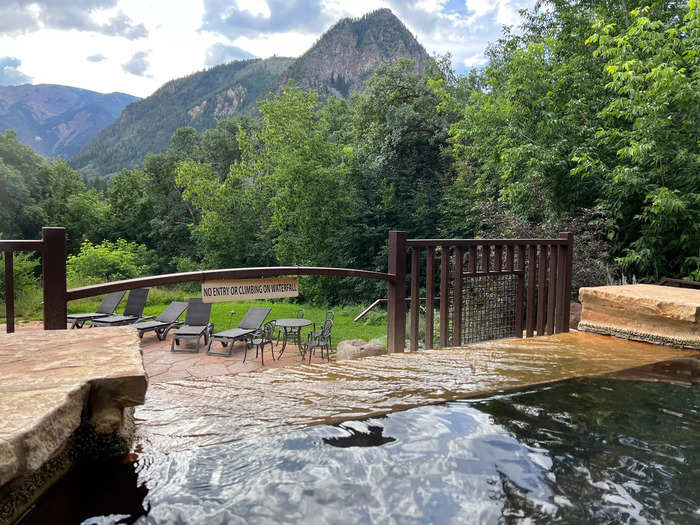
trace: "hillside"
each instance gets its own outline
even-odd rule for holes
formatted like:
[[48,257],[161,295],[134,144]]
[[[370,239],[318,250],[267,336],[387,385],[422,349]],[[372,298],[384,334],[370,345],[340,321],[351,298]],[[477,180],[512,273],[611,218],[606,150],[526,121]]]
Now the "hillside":
[[371,75],[372,71],[383,62],[393,62],[399,58],[405,57],[414,59],[421,72],[428,55],[425,50],[404,25],[389,9],[379,9],[358,19],[344,18],[322,35],[318,42],[291,65],[281,80],[282,85],[291,79],[293,83],[305,89],[315,90],[323,97],[332,96],[345,98],[353,91],[361,91],[364,83]]
[[351,91],[359,91],[375,67],[384,62],[392,62],[401,57],[413,58],[421,69],[428,56],[423,48],[398,18],[387,9],[379,9],[359,19],[343,19],[331,28],[300,58],[276,58],[235,61],[168,82],[152,95],[140,102],[130,105],[114,123],[103,130],[70,161],[73,167],[88,175],[104,175],[135,166],[143,161],[148,152],[164,152],[174,131],[183,126],[191,126],[200,131],[215,127],[218,121],[243,113],[254,111],[256,101],[271,91],[276,91],[290,80],[302,88],[315,90],[322,96],[347,97]]
[[104,94],[67,86],[45,84],[35,85],[28,85],[16,86],[0,86],[0,130],[11,129],[15,130],[19,140],[45,156],[71,157],[96,136],[99,131],[113,122],[127,105],[140,99],[133,96],[121,93]]
[[147,98],[126,108],[114,123],[103,130],[71,160],[71,166],[88,175],[104,175],[135,166],[142,161],[148,152],[161,152],[167,148],[173,132],[183,126],[191,126],[200,131],[215,127],[218,121],[254,109],[256,100],[264,96],[277,85],[279,76],[294,59],[273,57],[268,59],[254,59],[232,62],[168,82]]

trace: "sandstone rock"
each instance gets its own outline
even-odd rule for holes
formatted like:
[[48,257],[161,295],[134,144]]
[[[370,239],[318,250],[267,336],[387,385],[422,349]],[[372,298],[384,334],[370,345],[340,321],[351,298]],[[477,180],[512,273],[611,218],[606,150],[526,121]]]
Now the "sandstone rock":
[[579,330],[599,333],[648,342],[688,348],[700,349],[700,290],[695,290],[653,285],[638,284],[634,285],[583,288],[578,292],[582,303],[581,320],[579,324]]
[[147,384],[138,337],[131,326],[90,330],[61,330],[57,331],[25,330],[10,334],[0,334],[0,487],[15,477],[37,469],[62,450],[70,436],[81,424],[83,412],[87,409],[89,420],[99,431],[110,432],[118,430],[123,421],[123,408],[144,403]]
[[336,361],[340,361],[350,359],[380,355],[386,352],[383,346],[373,343],[369,343],[362,339],[354,339],[352,340],[341,341],[337,346],[336,353]]

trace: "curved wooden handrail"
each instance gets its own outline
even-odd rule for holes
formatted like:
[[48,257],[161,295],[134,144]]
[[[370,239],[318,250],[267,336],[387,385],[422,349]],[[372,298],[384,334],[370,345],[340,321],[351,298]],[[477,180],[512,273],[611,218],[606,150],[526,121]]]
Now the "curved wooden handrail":
[[498,239],[407,239],[406,246],[414,248],[421,248],[447,246],[454,247],[459,246],[464,247],[488,245],[489,246],[506,246],[529,245],[550,245],[555,246],[564,245],[568,245],[570,241],[564,238],[542,239],[506,239],[500,238]]
[[342,277],[352,277],[381,280],[393,282],[395,277],[391,274],[371,271],[343,268],[288,266],[286,267],[270,267],[238,268],[196,271],[138,278],[93,285],[71,289],[66,292],[66,300],[70,301],[104,294],[117,291],[128,290],[143,287],[149,287],[217,279],[279,276],[288,275],[322,275]]

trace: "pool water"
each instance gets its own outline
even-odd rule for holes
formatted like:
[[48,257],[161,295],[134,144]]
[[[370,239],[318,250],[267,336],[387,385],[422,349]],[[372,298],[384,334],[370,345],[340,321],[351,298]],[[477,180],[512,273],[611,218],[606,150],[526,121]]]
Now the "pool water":
[[572,380],[503,394],[411,409],[377,418],[326,425],[164,455],[141,455],[136,462],[118,461],[78,466],[44,496],[21,524],[48,523],[390,523],[700,523],[700,388],[669,384],[597,378]]

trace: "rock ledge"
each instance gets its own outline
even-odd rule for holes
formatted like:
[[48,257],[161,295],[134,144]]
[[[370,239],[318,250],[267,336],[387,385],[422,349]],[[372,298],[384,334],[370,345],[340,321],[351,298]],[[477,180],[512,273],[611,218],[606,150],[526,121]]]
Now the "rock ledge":
[[654,285],[637,284],[637,285],[592,287],[580,289],[579,294],[582,305],[581,321],[578,326],[579,330],[647,342],[693,349],[700,349],[700,290],[696,290]]
[[56,331],[28,330],[10,334],[0,334],[0,502],[4,499],[3,494],[14,481],[35,473],[51,460],[63,453],[70,438],[83,422],[97,434],[115,434],[122,430],[126,422],[125,409],[144,403],[147,384],[138,337],[132,327]]

